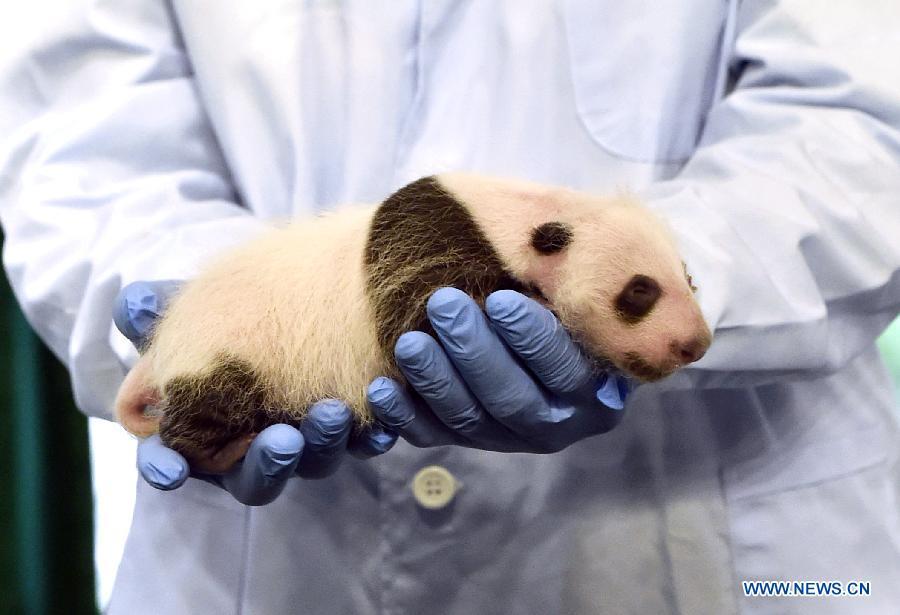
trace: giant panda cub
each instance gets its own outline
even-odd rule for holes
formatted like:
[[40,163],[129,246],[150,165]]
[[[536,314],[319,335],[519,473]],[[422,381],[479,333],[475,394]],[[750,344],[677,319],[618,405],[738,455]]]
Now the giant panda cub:
[[496,289],[515,289],[550,308],[588,356],[644,382],[657,380],[704,355],[712,337],[693,295],[695,289],[668,230],[650,211],[629,197],[604,198],[557,187],[464,174],[425,177],[406,186],[377,206],[350,207],[274,230],[219,257],[177,294],[156,326],[144,353],[121,386],[115,408],[117,418],[129,432],[143,438],[158,431],[164,443],[182,453],[197,470],[223,471],[240,458],[253,435],[269,425],[282,422],[297,425],[312,403],[327,397],[346,401],[361,424],[371,421],[365,400],[367,384],[379,375],[401,378],[393,359],[393,347],[400,334],[412,330],[432,331],[424,309],[431,292],[442,286],[458,287],[480,303]]

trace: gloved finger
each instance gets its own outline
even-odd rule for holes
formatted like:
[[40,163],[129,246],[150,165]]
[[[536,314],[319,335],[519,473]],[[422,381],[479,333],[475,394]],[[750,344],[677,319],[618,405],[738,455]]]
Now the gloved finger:
[[188,463],[183,456],[162,444],[159,434],[155,434],[140,442],[137,449],[137,466],[140,474],[146,482],[155,488],[166,491],[175,489],[181,486],[189,476],[190,471]]
[[596,377],[591,362],[574,343],[553,313],[532,299],[514,291],[502,290],[490,294],[485,301],[485,311],[496,331],[506,343],[522,360],[533,374],[551,391],[558,394],[572,394],[592,386]]
[[532,435],[540,435],[542,422],[554,422],[554,416],[545,416],[551,409],[547,395],[524,368],[491,328],[483,312],[469,296],[454,288],[441,288],[430,297],[427,306],[428,316],[445,350],[472,393],[496,420],[527,439]]
[[573,341],[554,314],[534,300],[512,290],[500,290],[488,296],[485,303],[485,310],[494,328],[507,344],[550,391],[563,395],[578,395],[588,392],[610,409],[621,410],[633,386],[626,377],[618,374],[596,374],[591,362]]
[[570,437],[564,432],[572,432],[570,436],[577,437],[579,433],[597,433],[607,431],[619,423],[629,387],[625,378],[615,374],[597,374],[591,362],[571,339],[555,315],[534,300],[514,291],[502,290],[492,294],[486,299],[485,310],[495,329],[507,344],[550,391],[572,403],[562,407],[571,409],[571,415],[556,423],[567,422],[566,428],[553,436],[560,438]]
[[373,424],[372,426],[360,432],[355,431],[351,433],[350,439],[348,445],[348,452],[355,457],[359,459],[368,459],[383,454],[392,448],[399,437],[398,433],[379,424]]
[[434,446],[463,443],[462,439],[435,418],[432,412],[424,404],[414,399],[412,395],[396,382],[386,377],[378,377],[370,384],[367,391],[367,400],[370,408],[377,419],[389,429],[397,433],[414,446],[422,448]]
[[179,288],[182,282],[173,280],[147,282],[141,281],[129,284],[120,290],[114,302],[113,309],[113,320],[120,332],[128,338],[136,348],[141,349],[146,342],[154,323],[165,310],[166,305]]
[[283,490],[287,481],[293,474],[304,452],[304,438],[298,430],[286,424],[276,424],[266,428],[255,437],[244,459],[226,474],[219,476],[215,482],[231,493],[234,498],[245,505],[258,506],[268,504],[278,497]]
[[346,405],[338,400],[326,399],[312,405],[308,414],[301,424],[300,431],[305,439],[306,447],[297,469],[297,474],[304,478],[323,478],[335,472],[343,459],[352,427],[352,413]]
[[603,374],[596,384],[595,398],[605,406],[613,410],[623,410],[628,396],[632,392],[636,385],[623,376],[619,375],[613,375]]
[[401,335],[395,346],[395,358],[410,385],[422,398],[437,419],[457,435],[482,447],[502,446],[504,450],[511,447],[518,449],[510,440],[519,440],[510,431],[498,423],[482,408],[480,403],[470,391],[439,344],[430,336],[422,332],[414,331]]

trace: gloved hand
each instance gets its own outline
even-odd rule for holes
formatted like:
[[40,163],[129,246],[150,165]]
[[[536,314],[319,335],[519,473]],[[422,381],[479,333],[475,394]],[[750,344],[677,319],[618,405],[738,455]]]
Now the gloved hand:
[[402,334],[395,346],[395,359],[418,398],[389,378],[377,378],[368,389],[369,405],[381,422],[418,447],[456,444],[495,451],[556,452],[579,440],[614,428],[623,416],[624,401],[633,385],[622,376],[597,374],[590,361],[579,350],[553,314],[537,302],[514,291],[504,290],[491,294],[486,300],[484,313],[468,295],[454,288],[441,288],[428,300],[427,313],[441,343],[421,331]]
[[[376,425],[364,434],[351,433],[352,415],[347,405],[335,400],[323,400],[313,405],[298,429],[286,424],[273,425],[260,432],[253,441],[244,459],[225,475],[207,475],[192,473],[184,457],[163,445],[158,434],[144,440],[138,446],[137,463],[140,474],[151,485],[164,491],[180,487],[190,475],[222,487],[244,504],[261,505],[271,502],[280,494],[289,478],[295,475],[305,478],[323,478],[336,471],[346,452],[362,459],[377,456],[389,450],[396,443],[397,433]],[[118,329],[139,349],[144,345],[154,322],[162,314],[169,299],[179,286],[178,281],[135,282],[122,289],[115,302],[113,317]]]

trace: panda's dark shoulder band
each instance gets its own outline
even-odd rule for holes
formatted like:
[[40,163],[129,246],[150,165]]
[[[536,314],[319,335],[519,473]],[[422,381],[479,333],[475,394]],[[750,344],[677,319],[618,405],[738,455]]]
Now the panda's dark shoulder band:
[[378,258],[384,256],[378,250],[382,248],[396,247],[399,242],[405,242],[408,237],[422,235],[432,237],[436,232],[443,235],[450,233],[469,233],[474,224],[464,205],[441,186],[436,177],[428,176],[415,181],[399,189],[382,202],[374,214],[367,243],[365,256],[367,265],[374,263]]
[[466,205],[440,184],[436,177],[429,176],[406,185],[388,197],[374,213],[365,249],[365,262],[368,268],[377,264],[379,268],[393,261],[408,261],[412,257],[419,259],[439,259],[449,261],[459,267],[470,261],[475,269],[486,266],[499,267],[500,262],[493,247],[474,220]]
[[377,208],[373,216],[364,251],[367,293],[372,305],[379,342],[386,353],[392,354],[394,341],[403,332],[414,329],[431,331],[425,312],[425,303],[433,291],[442,286],[454,286],[480,301],[499,287],[515,286],[515,282],[505,270],[494,247],[474,219],[468,207],[443,186],[435,176],[429,176],[406,185],[390,196]]

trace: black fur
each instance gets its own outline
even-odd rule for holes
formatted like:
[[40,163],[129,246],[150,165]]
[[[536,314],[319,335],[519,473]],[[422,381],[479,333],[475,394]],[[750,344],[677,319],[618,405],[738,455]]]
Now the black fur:
[[498,255],[465,206],[439,184],[435,177],[426,177],[403,187],[383,202],[374,215],[365,250],[367,290],[373,309],[379,344],[392,363],[393,349],[398,337],[406,331],[419,330],[434,334],[426,315],[426,302],[433,292],[442,286],[453,286],[472,296],[481,306],[489,294],[500,289],[511,289],[533,296],[540,292],[515,279],[504,267]]
[[662,291],[655,279],[645,275],[638,274],[632,277],[615,300],[615,307],[617,315],[626,323],[635,324],[639,322],[649,314],[661,295]]
[[218,357],[213,369],[203,377],[189,376],[174,378],[166,384],[163,393],[164,404],[157,409],[162,413],[159,429],[162,442],[191,460],[207,459],[237,438],[259,432],[270,424],[285,423],[300,426],[294,417],[300,414],[279,406],[269,399],[259,379],[248,364],[235,358],[222,355]]
[[573,233],[571,225],[560,222],[547,222],[537,227],[532,231],[531,240],[531,244],[539,253],[547,255],[561,251],[571,243]]

